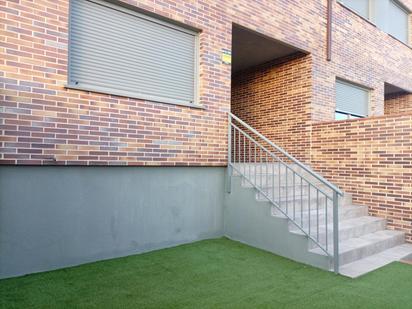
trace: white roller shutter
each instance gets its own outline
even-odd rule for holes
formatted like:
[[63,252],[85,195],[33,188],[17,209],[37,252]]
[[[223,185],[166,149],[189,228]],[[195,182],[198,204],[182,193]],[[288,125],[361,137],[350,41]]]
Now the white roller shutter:
[[336,111],[352,115],[364,117],[368,117],[369,101],[369,90],[343,81],[337,80],[336,83]]
[[193,104],[195,99],[196,65],[196,39],[197,33],[107,2],[96,0],[71,0],[70,29],[69,68],[69,85],[101,92],[171,103]]
[[387,24],[388,28],[388,33],[392,35],[398,39],[408,45],[408,33],[409,23],[408,18],[409,20],[409,14],[394,1],[390,0],[389,3],[388,10],[387,15],[388,13],[388,20]]

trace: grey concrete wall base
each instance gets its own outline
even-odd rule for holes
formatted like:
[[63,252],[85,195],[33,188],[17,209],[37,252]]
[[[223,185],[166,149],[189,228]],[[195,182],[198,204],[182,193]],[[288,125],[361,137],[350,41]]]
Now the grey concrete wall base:
[[225,191],[225,168],[167,167],[86,167],[10,166],[0,168],[0,278],[9,277],[59,268],[105,259],[139,253],[203,239],[223,236],[223,203]]
[[267,202],[260,202],[256,200],[256,193],[254,189],[242,187],[240,177],[233,177],[231,193],[225,195],[224,210],[224,232],[227,237],[241,242],[291,259],[300,262],[324,269],[330,270],[331,266],[329,257],[318,255],[308,252],[309,243],[306,236],[289,233],[288,220],[285,218],[271,216],[271,204]]

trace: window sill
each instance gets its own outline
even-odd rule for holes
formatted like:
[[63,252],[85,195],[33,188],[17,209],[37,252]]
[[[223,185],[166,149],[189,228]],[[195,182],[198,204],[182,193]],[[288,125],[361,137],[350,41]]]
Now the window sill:
[[403,45],[410,49],[412,49],[412,47],[407,43],[406,43],[392,35],[388,33],[386,33],[388,36],[397,41]]
[[102,87],[87,85],[80,85],[66,84],[65,87],[67,89],[71,89],[98,93],[111,95],[118,96],[135,99],[159,103],[175,105],[181,106],[198,109],[205,109],[205,106],[195,103],[189,103],[182,101],[173,99],[151,96],[150,95],[138,94],[127,91],[108,89]]

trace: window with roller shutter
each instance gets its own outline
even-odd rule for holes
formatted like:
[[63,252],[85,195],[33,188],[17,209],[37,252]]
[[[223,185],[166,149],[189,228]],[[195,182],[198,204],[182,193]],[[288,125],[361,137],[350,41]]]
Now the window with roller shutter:
[[368,116],[369,106],[369,89],[341,80],[336,80],[336,102],[335,119],[340,120],[354,118],[363,118]]
[[69,62],[69,75],[68,86],[74,88],[167,103],[190,105],[196,105],[197,63],[197,32],[176,25],[105,1],[93,0],[73,0],[70,7]]

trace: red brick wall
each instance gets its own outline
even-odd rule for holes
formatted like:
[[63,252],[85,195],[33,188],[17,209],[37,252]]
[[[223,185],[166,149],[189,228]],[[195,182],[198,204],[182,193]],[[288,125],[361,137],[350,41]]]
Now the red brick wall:
[[230,49],[230,29],[227,22],[223,23],[217,6],[207,8],[207,24],[204,19],[203,5],[197,5],[192,8],[180,1],[173,5],[149,1],[129,2],[139,7],[202,29],[200,36],[200,103],[205,109],[198,109],[75,90],[69,90],[64,87],[67,80],[68,32],[68,17],[69,1],[18,0],[14,1],[0,1],[0,82],[1,94],[0,160],[2,164],[38,164],[171,165],[226,165],[226,152],[227,113],[230,102],[230,67],[219,62],[221,48]]
[[[177,165],[227,165],[226,151],[227,113],[230,109],[231,66],[221,63],[221,49],[231,49],[232,22],[309,52],[308,56],[247,73],[234,79],[233,111],[304,161],[311,159],[313,166],[354,195],[356,201],[369,205],[373,214],[387,216],[391,226],[406,230],[411,241],[411,175],[407,172],[410,168],[411,122],[410,116],[368,119],[353,121],[322,123],[311,125],[312,121],[333,120],[335,107],[334,90],[336,77],[344,78],[372,88],[371,97],[371,110],[373,115],[382,115],[384,111],[384,82],[390,83],[403,89],[412,89],[412,69],[412,53],[411,49],[334,1],[332,62],[326,62],[326,0],[318,1],[250,0],[212,0],[208,1],[186,0],[123,0],[129,4],[173,20],[201,29],[199,58],[200,102],[205,109],[196,109],[121,97],[66,89],[68,45],[68,0],[0,0],[0,164]],[[404,4],[412,10],[412,0],[403,0]],[[255,89],[260,93],[247,93],[249,88]],[[288,72],[297,77],[292,79],[287,76]],[[246,105],[251,101],[257,101],[252,105]]]
[[412,114],[403,116],[384,116],[366,119],[319,123],[313,125],[312,136],[311,164],[313,168],[341,187],[344,191],[352,193],[355,203],[369,206],[370,213],[377,216],[387,218],[390,227],[406,231],[408,241],[412,241],[412,154],[411,150],[412,140]]
[[386,98],[385,101],[385,115],[390,115],[401,114],[412,113],[412,95],[410,94],[400,94],[396,95],[392,95]]
[[[89,164],[226,165],[226,113],[230,108],[230,66],[221,64],[221,49],[230,49],[232,23],[236,23],[311,53],[312,69],[312,85],[311,112],[313,120],[328,120],[333,118],[335,76],[346,78],[374,88],[372,99],[374,114],[383,114],[383,81],[388,82],[404,89],[412,89],[412,71],[403,69],[412,66],[412,50],[334,2],[333,62],[326,62],[326,1],[293,1],[273,0],[256,1],[238,0],[235,4],[229,0],[189,1],[123,0],[129,4],[200,29],[200,103],[204,106],[202,110],[81,91],[64,89],[67,78],[67,56],[68,0],[0,0],[0,122],[0,163],[5,164]],[[412,0],[403,0],[405,5],[412,9]],[[297,124],[307,122],[305,114]]]
[[301,150],[308,149],[310,142],[310,128],[312,85],[312,63],[310,55],[296,54],[238,73],[232,78],[232,99],[231,106],[232,112],[271,140],[287,150],[293,155],[304,161],[308,161],[308,152]]
[[[371,111],[370,115],[384,115],[384,82],[395,85],[403,89],[412,89],[410,83],[412,76],[412,71],[404,68],[411,67],[412,52],[411,48],[392,37],[368,21],[358,16],[334,0],[332,60],[325,68],[323,63],[314,58],[314,72],[320,72],[314,74],[313,109],[313,120],[318,121],[333,120],[335,107],[335,78],[339,77],[373,89],[370,95]],[[400,1],[411,10],[412,0]]]

